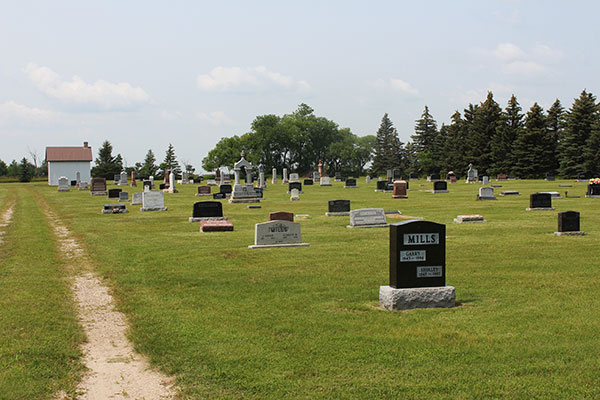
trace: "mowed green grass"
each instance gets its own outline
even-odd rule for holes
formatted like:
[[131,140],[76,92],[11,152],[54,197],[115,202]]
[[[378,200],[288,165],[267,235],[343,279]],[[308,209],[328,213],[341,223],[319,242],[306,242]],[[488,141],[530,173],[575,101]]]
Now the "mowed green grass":
[[79,346],[85,338],[78,324],[69,288],[70,284],[63,268],[63,261],[57,255],[54,239],[45,218],[36,204],[31,189],[40,190],[32,185],[4,184],[0,186],[0,215],[14,203],[12,223],[6,228],[0,228],[6,231],[0,247],[0,399],[49,399],[60,390],[73,395],[82,369]]
[[[456,398],[600,398],[599,280],[600,264],[600,199],[585,199],[585,183],[532,181],[506,181],[497,190],[519,190],[521,197],[498,197],[498,201],[475,201],[479,185],[449,184],[450,194],[426,193],[433,185],[424,181],[411,181],[408,200],[394,200],[389,193],[374,193],[375,181],[367,185],[361,177],[358,189],[344,189],[342,182],[330,187],[304,186],[300,202],[290,202],[284,185],[269,185],[261,209],[247,209],[247,205],[223,203],[224,213],[234,224],[235,232],[199,233],[199,225],[187,222],[194,202],[207,199],[194,196],[196,185],[179,186],[180,194],[165,194],[168,212],[139,212],[139,206],[128,206],[130,214],[103,215],[99,212],[108,199],[77,191],[61,193],[42,184],[32,184],[70,228],[81,237],[98,270],[114,290],[119,307],[131,320],[130,336],[136,347],[167,373],[175,375],[184,398],[311,399]],[[328,200],[349,199],[353,209],[368,207],[392,209],[447,225],[447,284],[455,286],[459,308],[385,312],[378,307],[378,287],[388,284],[389,231],[385,229],[346,229],[349,217],[324,217]],[[311,247],[252,250],[246,247],[254,242],[254,223],[267,221],[269,211],[287,211],[311,216],[301,221],[303,239]],[[559,190],[583,197],[553,200],[554,211],[525,212],[531,192]],[[558,211],[581,211],[583,237],[555,237]],[[470,213],[483,214],[487,224],[453,224],[453,217]],[[558,188],[559,183],[573,183],[573,188]],[[401,221],[390,217],[388,223]]]

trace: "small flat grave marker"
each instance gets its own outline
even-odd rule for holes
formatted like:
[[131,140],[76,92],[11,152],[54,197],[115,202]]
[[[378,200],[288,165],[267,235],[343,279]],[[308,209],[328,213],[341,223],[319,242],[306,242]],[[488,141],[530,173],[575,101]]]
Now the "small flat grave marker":
[[347,226],[347,228],[380,228],[389,226],[387,223],[384,210],[380,208],[366,208],[364,209],[359,209],[350,211],[350,225]]
[[507,190],[505,191],[501,191],[500,195],[503,196],[518,196],[521,194],[517,191],[511,190]]
[[207,220],[203,221],[200,221],[200,232],[218,232],[233,231],[234,229],[232,221],[226,220]]
[[128,213],[128,211],[125,204],[115,203],[117,204],[104,204],[104,207],[102,211],[102,214],[113,214],[124,213]]
[[281,220],[286,221],[294,222],[294,214],[289,212],[279,211],[275,212],[273,212],[269,213],[269,221]]
[[538,192],[541,193],[546,193],[551,195],[552,199],[560,199],[564,198],[559,194],[561,193],[554,191],[550,191],[552,192]]
[[455,223],[481,223],[488,222],[480,215],[476,214],[473,214],[469,215],[458,215],[454,220]]

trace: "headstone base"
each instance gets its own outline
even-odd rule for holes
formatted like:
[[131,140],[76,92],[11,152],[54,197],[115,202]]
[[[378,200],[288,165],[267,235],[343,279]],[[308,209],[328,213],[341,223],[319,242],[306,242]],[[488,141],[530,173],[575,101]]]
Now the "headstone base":
[[249,245],[248,248],[253,249],[271,248],[278,247],[307,247],[311,244],[305,243],[292,243],[290,244],[280,244],[260,245]]
[[328,184],[324,183],[320,183],[319,186],[332,186],[332,184],[330,183]]
[[[299,191],[298,194],[304,194],[304,192],[303,191]],[[287,191],[287,194],[291,194],[291,192],[289,191]]]
[[233,223],[227,220],[211,220],[207,221],[200,221],[200,232],[219,232],[232,231],[234,230]]
[[166,211],[169,209],[166,207],[162,207],[146,208],[142,208],[144,207],[140,208],[140,211],[144,212],[147,211]]
[[447,190],[432,190],[432,193],[436,194],[437,193],[449,193],[449,191]]
[[260,201],[261,200],[255,197],[253,198],[230,198],[228,202],[231,204],[238,203],[259,203]]
[[520,196],[520,193],[517,191],[502,191],[500,194],[500,196]]
[[600,198],[600,195],[585,195],[586,198]]
[[494,196],[481,196],[477,195],[477,200],[496,200],[498,199]]
[[568,231],[566,232],[555,232],[553,233],[557,236],[582,236],[585,234],[584,231]]
[[358,186],[344,186],[345,189],[350,188],[358,188]]
[[92,191],[89,193],[93,196],[107,196],[107,192],[105,191]]
[[552,211],[556,209],[552,207],[550,208],[526,208],[526,211]]
[[58,192],[68,192],[71,190],[68,188],[64,189],[58,189]]
[[212,193],[202,194],[196,193],[195,196],[198,197],[207,196],[211,196],[214,194]]
[[348,212],[326,212],[325,215],[328,216],[349,216],[350,214],[349,210]]
[[395,199],[406,199],[409,197],[406,195],[393,195],[392,198]]
[[376,224],[372,225],[355,225],[357,226],[348,225],[347,228],[385,228],[389,227],[389,224]]
[[389,286],[380,286],[379,294],[380,306],[385,309],[390,310],[402,310],[418,308],[448,308],[456,306],[455,295],[455,288],[451,286],[433,287],[396,289]]
[[113,210],[109,210],[103,209],[102,212],[102,214],[114,214],[123,213],[127,213],[130,211],[126,209]]
[[189,222],[193,222],[212,221],[223,221],[228,219],[225,217],[190,217],[189,220]]
[[482,223],[487,222],[482,216],[478,215],[459,215],[454,220],[455,223]]

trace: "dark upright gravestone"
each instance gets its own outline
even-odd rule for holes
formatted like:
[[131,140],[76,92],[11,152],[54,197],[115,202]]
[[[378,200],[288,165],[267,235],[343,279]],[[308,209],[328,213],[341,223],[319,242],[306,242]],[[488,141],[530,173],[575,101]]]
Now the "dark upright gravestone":
[[390,225],[390,286],[394,288],[411,288],[445,286],[445,235],[446,229],[445,225],[427,221],[410,220]]
[[547,193],[534,193],[530,195],[530,207],[526,210],[553,210],[552,205],[552,199],[551,194]]
[[393,183],[393,194],[392,198],[396,199],[401,198],[408,198],[407,193],[407,182],[402,180],[398,180]]
[[440,180],[440,175],[438,174],[431,174],[430,177],[430,181],[435,181]]
[[311,185],[315,184],[314,183],[313,179],[304,179],[303,183],[304,183],[305,186]]
[[188,220],[191,222],[198,222],[203,220],[212,219],[224,219],[223,215],[222,204],[221,202],[213,201],[202,201],[198,202],[195,202],[193,206],[193,216]]
[[447,182],[446,181],[436,180],[433,184],[433,193],[448,193],[447,184]]
[[356,188],[356,179],[352,178],[347,178],[345,182],[345,188]]
[[575,211],[566,211],[558,213],[558,230],[557,234],[563,234],[568,233],[573,234],[577,231],[577,234],[583,234],[583,232],[580,232],[580,213]]
[[594,183],[590,182],[587,186],[586,197],[600,197],[600,183]]
[[328,203],[328,211],[325,216],[348,216],[350,212],[350,200],[330,200]]
[[383,181],[383,180],[381,181],[377,181],[376,191],[385,191],[387,187],[387,181]]
[[77,180],[74,180],[70,181],[70,186],[74,187],[77,186]]
[[143,180],[143,184],[142,187],[144,187],[148,186],[149,190],[153,189],[152,188],[152,182],[149,180]]
[[342,174],[340,173],[342,172],[335,172],[335,181],[341,181]]
[[164,183],[160,184],[159,185],[159,190],[164,190],[166,188],[166,184]]
[[392,172],[393,176],[393,180],[401,180],[402,178],[402,171],[399,169],[394,169]]
[[[394,184],[393,182],[386,182],[386,185],[385,192],[393,192]],[[408,185],[407,188],[408,190]]]
[[294,189],[296,189],[300,192],[298,193],[302,193],[302,183],[298,182],[292,182],[288,183],[288,193],[292,193],[290,192]]
[[223,193],[227,196],[231,195],[232,191],[232,185],[228,184],[223,184],[219,186],[219,192],[222,193]]
[[119,198],[119,193],[123,190],[121,189],[109,189],[108,192],[108,198]]

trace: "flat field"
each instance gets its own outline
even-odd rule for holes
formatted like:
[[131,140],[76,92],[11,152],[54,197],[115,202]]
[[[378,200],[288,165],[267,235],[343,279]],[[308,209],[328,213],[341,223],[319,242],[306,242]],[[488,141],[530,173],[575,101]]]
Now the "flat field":
[[[102,204],[114,201],[75,190],[62,194],[42,183],[0,185],[0,213],[14,202],[15,219],[1,245],[0,286],[11,292],[11,296],[2,295],[0,313],[5,339],[0,339],[1,390],[9,386],[18,399],[20,376],[30,376],[41,397],[61,386],[72,387],[79,371],[77,346],[82,340],[68,292],[69,282],[57,261],[61,249],[52,247],[53,239],[39,209],[45,203],[81,241],[98,275],[111,287],[119,309],[127,315],[131,324],[129,335],[136,348],[164,372],[175,376],[182,398],[306,399],[491,398],[600,398],[600,199],[584,198],[586,183],[518,180],[495,182],[497,201],[476,201],[479,184],[451,183],[447,194],[431,194],[432,183],[412,179],[408,199],[392,199],[391,193],[374,193],[375,185],[360,178],[357,189],[346,189],[337,181],[331,187],[305,186],[299,202],[290,202],[286,184],[268,185],[260,209],[248,209],[246,204],[223,204],[224,214],[234,223],[234,232],[200,233],[198,223],[188,223],[194,202],[208,199],[194,196],[197,185],[178,185],[179,193],[165,195],[168,212],[139,212],[140,206],[128,206],[129,214],[101,215]],[[350,217],[325,217],[328,200],[351,199],[351,209],[379,207],[447,225],[447,284],[455,286],[458,306],[451,309],[425,309],[392,312],[379,309],[378,287],[388,284],[389,229],[346,229]],[[255,223],[267,221],[270,211],[286,211],[309,216],[298,218],[307,247],[252,250]],[[557,237],[552,233],[557,230],[557,212],[569,210],[580,211],[583,237]],[[553,199],[554,211],[527,211],[530,192],[566,190],[575,198]],[[481,224],[453,224],[456,215],[479,213],[489,222]],[[25,333],[39,324],[53,327],[41,341]],[[25,351],[25,359],[15,373],[11,360]],[[521,196],[500,197],[500,190],[518,190]],[[55,370],[67,360],[71,366],[65,373]],[[18,307],[28,317],[24,319],[10,308]],[[402,221],[388,215],[388,223]],[[126,191],[142,191],[140,186]],[[44,265],[44,276],[37,272]]]

